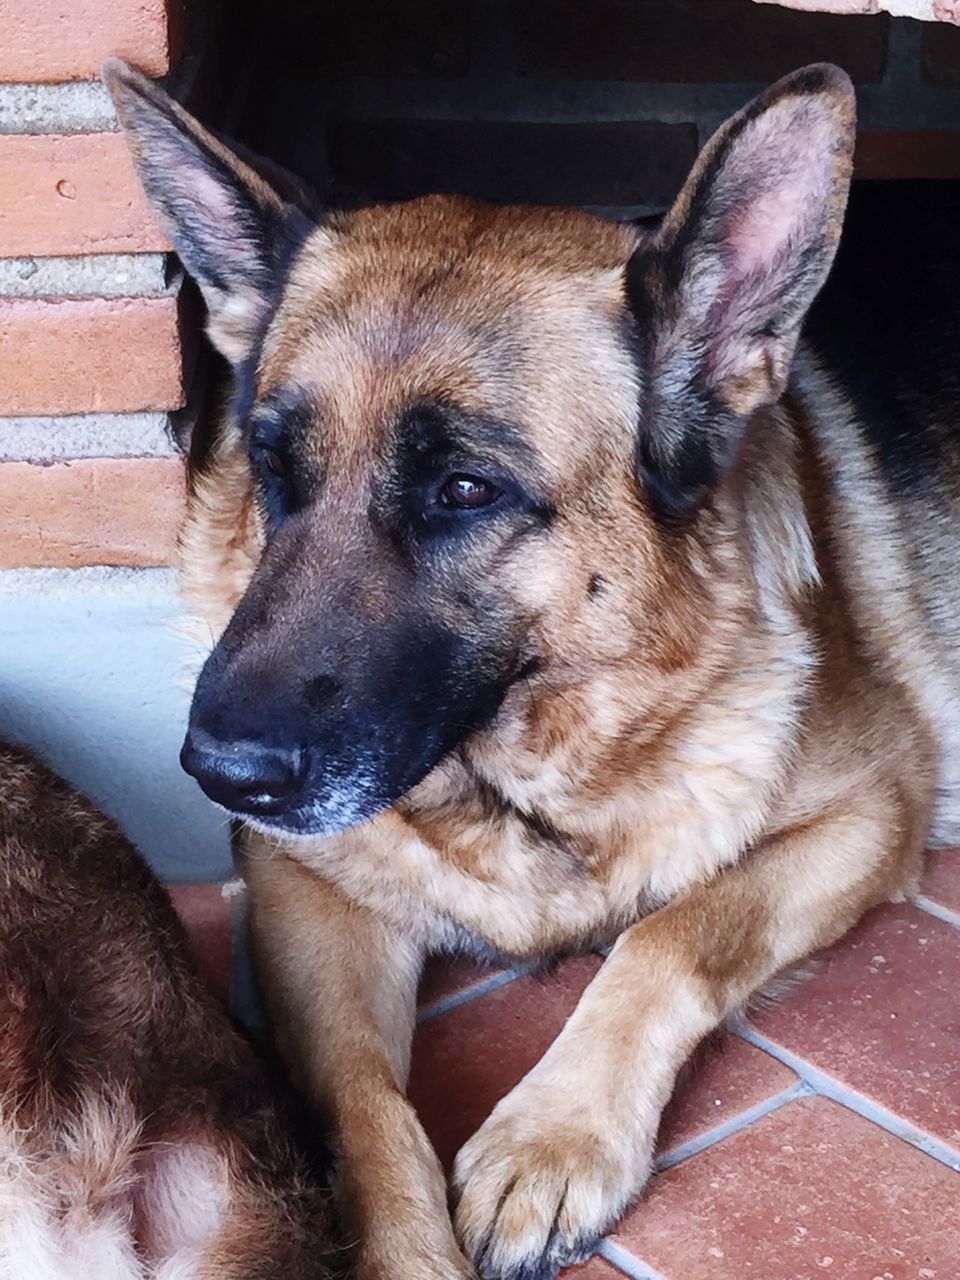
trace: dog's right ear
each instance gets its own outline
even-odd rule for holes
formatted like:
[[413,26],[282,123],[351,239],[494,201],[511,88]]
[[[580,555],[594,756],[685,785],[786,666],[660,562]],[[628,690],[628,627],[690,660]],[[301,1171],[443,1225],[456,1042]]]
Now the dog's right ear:
[[135,168],[149,201],[188,272],[198,281],[209,311],[208,331],[215,346],[236,366],[249,354],[291,259],[313,226],[295,179],[280,183],[268,181],[256,167],[227,147],[147,77],[118,58],[106,61],[101,71],[128,141]]

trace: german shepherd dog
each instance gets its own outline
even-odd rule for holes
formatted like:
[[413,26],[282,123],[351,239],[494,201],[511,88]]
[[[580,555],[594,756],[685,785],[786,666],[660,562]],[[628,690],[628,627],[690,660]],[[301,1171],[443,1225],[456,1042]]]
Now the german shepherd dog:
[[340,1254],[333,1244],[329,1194],[293,1146],[291,1132],[255,1056],[187,962],[184,932],[162,888],[121,832],[89,802],[20,749],[0,743],[0,1279],[5,1280],[328,1280]]
[[[835,255],[847,200],[855,125],[854,92],[842,70],[817,64],[784,78],[718,130],[659,226],[642,230],[571,210],[502,207],[446,196],[325,215],[291,180],[230,149],[136,72],[114,61],[104,71],[146,192],[207,300],[210,338],[235,368],[235,394],[216,440],[195,472],[182,552],[186,591],[217,640],[198,680],[182,760],[210,797],[242,817],[258,966],[279,1044],[295,1077],[317,1103],[332,1106],[364,1279],[544,1278],[585,1253],[647,1180],[660,1113],[692,1048],[773,976],[841,937],[870,906],[915,892],[925,841],[957,833],[960,814],[960,459],[956,337],[933,309],[957,293],[937,263],[896,297],[897,259],[937,243],[914,222],[864,271],[856,254],[800,336]],[[601,944],[614,948],[556,1042],[458,1154],[451,1225],[441,1169],[404,1094],[418,975],[430,951],[545,957]],[[938,251],[956,253],[956,226]]]

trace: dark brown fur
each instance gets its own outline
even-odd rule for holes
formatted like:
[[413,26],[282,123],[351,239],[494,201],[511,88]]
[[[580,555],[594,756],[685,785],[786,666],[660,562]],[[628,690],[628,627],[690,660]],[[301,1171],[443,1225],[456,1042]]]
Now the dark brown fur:
[[162,887],[116,826],[76,791],[17,747],[0,744],[0,1189],[7,1218],[0,1214],[0,1274],[13,1280],[119,1280],[146,1275],[188,1280],[329,1280],[336,1257],[328,1192],[296,1148],[261,1065],[192,969],[182,927]]

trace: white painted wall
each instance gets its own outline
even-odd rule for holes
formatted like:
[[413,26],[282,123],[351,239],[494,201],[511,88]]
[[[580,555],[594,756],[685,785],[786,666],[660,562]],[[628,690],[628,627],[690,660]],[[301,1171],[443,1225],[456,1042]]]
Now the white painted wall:
[[174,882],[223,878],[232,874],[226,815],[206,800],[195,783],[180,770],[178,756],[188,716],[191,648],[175,631],[179,614],[172,572],[165,570],[86,569],[82,570],[19,570],[0,573],[0,736],[31,744],[50,765],[78,786],[117,820],[165,881]]

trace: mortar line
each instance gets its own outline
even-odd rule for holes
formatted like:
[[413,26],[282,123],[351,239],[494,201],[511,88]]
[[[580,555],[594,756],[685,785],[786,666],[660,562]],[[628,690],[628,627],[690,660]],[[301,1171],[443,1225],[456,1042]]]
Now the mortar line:
[[662,1274],[656,1271],[630,1253],[621,1246],[608,1239],[604,1239],[595,1250],[596,1255],[602,1257],[634,1280],[665,1280]]
[[657,1158],[654,1163],[654,1172],[659,1173],[667,1170],[743,1129],[786,1104],[800,1098],[810,1096],[816,1091],[806,1080],[800,1080],[759,1103],[742,1111],[698,1136],[676,1146]]
[[956,929],[960,930],[960,914],[923,895],[918,895],[911,900],[913,904],[926,913],[950,925]]
[[956,1172],[960,1172],[960,1154],[935,1137],[839,1082],[807,1061],[748,1026],[742,1025],[733,1029],[735,1034],[793,1069],[816,1093],[847,1108],[893,1136],[902,1140]]
[[531,969],[524,967],[517,967],[496,973],[477,983],[432,1002],[418,1010],[416,1021],[417,1025],[430,1021],[437,1017],[505,986],[520,977],[529,976]]

